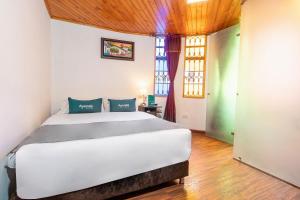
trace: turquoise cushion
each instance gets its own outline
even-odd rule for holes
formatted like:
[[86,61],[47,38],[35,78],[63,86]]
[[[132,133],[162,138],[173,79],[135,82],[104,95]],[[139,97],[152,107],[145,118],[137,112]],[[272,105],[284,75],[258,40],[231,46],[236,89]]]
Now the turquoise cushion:
[[110,112],[135,112],[136,110],[136,100],[135,98],[133,99],[117,100],[110,99],[108,100],[110,105]]
[[70,114],[81,113],[90,113],[101,112],[102,104],[102,98],[91,100],[79,100],[73,99],[69,97],[68,99],[69,105],[69,112]]

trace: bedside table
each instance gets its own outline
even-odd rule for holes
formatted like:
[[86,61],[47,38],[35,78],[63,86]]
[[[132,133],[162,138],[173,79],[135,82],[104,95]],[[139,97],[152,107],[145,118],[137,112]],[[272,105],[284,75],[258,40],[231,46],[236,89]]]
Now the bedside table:
[[162,118],[162,106],[149,106],[139,105],[138,107],[138,111],[145,112],[153,115],[157,117]]

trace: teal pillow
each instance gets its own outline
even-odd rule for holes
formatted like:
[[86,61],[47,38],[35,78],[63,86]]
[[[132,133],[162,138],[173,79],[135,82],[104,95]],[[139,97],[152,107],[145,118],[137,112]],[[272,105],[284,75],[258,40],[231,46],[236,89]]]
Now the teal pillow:
[[135,112],[136,110],[136,100],[135,98],[133,99],[118,100],[108,99],[110,106],[110,112]]
[[69,112],[70,114],[81,113],[90,113],[101,112],[102,104],[102,98],[91,100],[79,100],[73,99],[69,97],[68,99],[69,105]]

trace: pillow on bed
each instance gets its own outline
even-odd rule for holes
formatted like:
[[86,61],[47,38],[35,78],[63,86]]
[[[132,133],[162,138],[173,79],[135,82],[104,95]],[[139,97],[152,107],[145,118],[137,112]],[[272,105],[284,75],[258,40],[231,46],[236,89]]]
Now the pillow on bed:
[[[69,106],[68,99],[67,99],[63,101],[62,101],[61,105],[59,109],[61,113],[65,114],[69,114]],[[105,111],[104,104],[104,100],[102,100],[101,112],[104,112]]]
[[65,114],[69,114],[69,107],[68,100],[64,100],[64,102],[63,100],[60,107],[60,111]]
[[136,98],[132,99],[130,99],[118,100],[108,99],[109,102],[110,112],[135,112],[136,110]]
[[91,100],[79,100],[73,99],[69,97],[68,99],[69,107],[69,112],[70,114],[81,113],[90,113],[101,112],[102,108],[102,98]]

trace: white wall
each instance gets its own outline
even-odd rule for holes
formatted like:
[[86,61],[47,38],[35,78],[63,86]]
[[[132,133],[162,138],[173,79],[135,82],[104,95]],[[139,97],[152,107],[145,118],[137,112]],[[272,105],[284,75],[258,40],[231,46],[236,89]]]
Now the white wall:
[[1,94],[0,103],[1,107],[0,122],[0,199],[4,200],[8,199],[8,179],[4,168],[5,162],[4,155],[14,148],[24,138],[40,125],[50,113],[50,66],[51,62],[50,49],[50,19],[44,4],[44,1],[36,0],[16,1],[18,0],[1,0],[0,3],[0,65],[1,70],[0,77],[0,88]]
[[[149,94],[153,94],[155,55],[155,42],[154,37],[133,35],[114,32],[81,25],[54,20],[52,20],[52,61],[53,65],[52,72],[52,112],[56,112],[59,108],[62,102],[69,96],[77,98],[85,98],[104,97],[117,98],[138,97],[140,87],[146,87]],[[177,76],[175,82],[175,93],[177,109],[177,116],[178,122],[189,128],[205,130],[205,100],[193,99],[186,99],[182,98],[182,90],[184,63],[184,54],[182,53],[180,59]],[[100,54],[100,41],[101,37],[127,40],[135,42],[135,61],[125,61],[119,60],[101,59]],[[165,98],[157,98],[157,102],[161,105],[165,105]],[[185,48],[182,48],[183,53]],[[184,46],[184,39],[182,45]]]
[[1,57],[0,62],[1,69],[0,78],[0,88],[1,94],[0,103],[2,108],[0,115],[0,157],[2,157],[18,144],[24,138],[33,130],[40,125],[43,120],[48,116],[50,108],[50,66],[51,62],[50,51],[50,19],[43,1],[31,0],[24,1],[10,0],[2,0],[0,3],[0,53]]
[[300,50],[300,1],[298,0],[257,0],[248,0],[242,8],[241,27],[241,65],[239,71],[239,80],[238,89],[240,94],[237,100],[237,129],[234,148],[234,158],[242,158],[242,161],[298,186],[300,186],[300,115],[300,58],[299,54]]
[[[135,97],[139,97],[140,93],[140,88],[146,87],[148,93],[153,93],[154,69],[154,51],[155,45],[153,37],[132,35],[114,32],[76,24],[52,20],[52,60],[53,64],[52,73],[52,112],[57,111],[62,103],[67,97],[82,98],[88,99],[98,97],[122,98]],[[135,61],[126,61],[120,60],[102,59],[100,53],[100,43],[101,37],[111,38],[131,41],[135,41]]]

